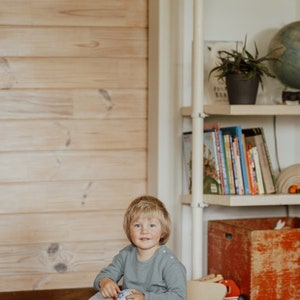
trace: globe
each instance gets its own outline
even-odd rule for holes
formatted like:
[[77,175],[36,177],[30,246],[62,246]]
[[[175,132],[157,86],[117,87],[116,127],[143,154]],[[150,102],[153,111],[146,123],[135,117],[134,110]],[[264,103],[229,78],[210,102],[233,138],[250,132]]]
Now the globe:
[[269,46],[269,50],[274,52],[272,56],[278,58],[279,60],[270,62],[270,67],[273,72],[280,81],[286,86],[291,88],[300,89],[300,22],[294,22],[289,24],[288,24],[279,30],[275,35],[271,41]]

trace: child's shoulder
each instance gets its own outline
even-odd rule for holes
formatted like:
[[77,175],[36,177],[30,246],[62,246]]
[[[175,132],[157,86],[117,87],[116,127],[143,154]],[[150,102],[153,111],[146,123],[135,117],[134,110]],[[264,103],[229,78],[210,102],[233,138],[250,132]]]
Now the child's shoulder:
[[165,245],[162,245],[160,248],[160,255],[162,262],[163,260],[165,264],[170,266],[171,265],[178,265],[181,267],[185,268],[181,262],[177,257],[172,250]]
[[126,246],[120,250],[119,251],[114,257],[114,260],[119,261],[127,261],[131,259],[132,260],[135,256],[136,258],[136,250],[134,246],[132,245],[128,245]]
[[165,245],[161,245],[160,247],[160,251],[163,253],[165,253],[169,254],[174,255],[174,253],[169,247]]
[[165,245],[162,245],[159,250],[161,256],[166,258],[171,259],[178,260],[178,259],[172,250]]
[[130,244],[126,246],[119,251],[119,254],[123,255],[127,255],[132,253],[136,253],[136,247],[134,245]]

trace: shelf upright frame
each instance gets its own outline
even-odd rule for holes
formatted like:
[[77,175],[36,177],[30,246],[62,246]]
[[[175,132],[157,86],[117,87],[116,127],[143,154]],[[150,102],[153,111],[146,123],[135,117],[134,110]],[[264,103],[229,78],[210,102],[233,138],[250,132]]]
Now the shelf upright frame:
[[192,174],[192,199],[191,203],[192,217],[192,274],[193,280],[203,276],[203,210],[205,205],[203,201],[203,172],[198,170],[203,170],[203,137],[204,117],[205,115],[203,110],[204,84],[203,59],[204,37],[203,22],[204,0],[193,0],[193,23],[192,68],[192,133],[192,159],[193,163]]

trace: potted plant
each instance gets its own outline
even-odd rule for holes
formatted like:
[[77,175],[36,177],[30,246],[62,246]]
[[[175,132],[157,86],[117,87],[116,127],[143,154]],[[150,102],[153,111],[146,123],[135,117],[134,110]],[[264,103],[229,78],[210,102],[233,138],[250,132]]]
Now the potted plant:
[[247,36],[240,50],[237,42],[236,49],[228,51],[219,51],[218,56],[218,65],[211,70],[209,74],[209,78],[215,71],[217,73],[216,77],[220,80],[224,80],[226,84],[229,101],[230,104],[255,104],[259,83],[263,90],[263,83],[262,79],[264,75],[275,78],[275,75],[271,72],[266,64],[269,61],[277,60],[277,58],[272,57],[271,52],[264,56],[259,57],[259,51],[255,42],[255,53],[253,56],[246,48]]

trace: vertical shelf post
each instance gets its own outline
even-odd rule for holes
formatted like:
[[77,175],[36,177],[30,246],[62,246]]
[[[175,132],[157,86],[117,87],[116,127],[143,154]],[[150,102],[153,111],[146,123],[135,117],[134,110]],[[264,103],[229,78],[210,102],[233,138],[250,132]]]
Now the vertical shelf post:
[[192,277],[195,279],[203,276],[203,210],[204,206],[203,199],[203,146],[203,115],[204,117],[203,108],[204,85],[203,74],[203,57],[204,39],[203,20],[204,0],[193,0],[193,36],[192,69],[192,130],[193,134],[192,147],[192,159],[193,163],[192,172],[192,201],[191,205],[192,213]]

